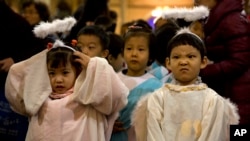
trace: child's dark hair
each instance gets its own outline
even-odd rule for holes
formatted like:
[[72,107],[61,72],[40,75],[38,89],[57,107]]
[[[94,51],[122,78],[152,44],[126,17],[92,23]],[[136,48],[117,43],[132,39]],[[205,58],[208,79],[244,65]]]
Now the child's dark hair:
[[77,75],[81,72],[82,69],[81,64],[75,61],[76,57],[76,56],[73,55],[73,50],[69,49],[65,47],[59,47],[55,48],[51,48],[47,53],[47,66],[48,64],[50,68],[57,68],[61,65],[65,66],[69,63],[71,63],[72,66],[75,67]]
[[[148,39],[149,55],[149,60],[147,66],[148,64],[148,66],[152,64],[155,59],[156,53],[156,38],[152,31],[148,28],[143,27],[141,26],[137,26],[139,25],[135,24],[129,27],[127,32],[124,35],[123,40],[124,38],[124,43],[132,37],[136,37],[141,36],[146,37]],[[122,50],[124,53],[124,47],[126,46],[123,46]]]
[[109,38],[107,34],[104,29],[96,25],[91,25],[83,27],[78,33],[77,36],[78,37],[81,35],[92,35],[97,36],[100,40],[101,44],[103,48],[103,50],[108,49],[109,43]]
[[155,33],[157,40],[157,46],[156,48],[157,52],[156,59],[160,64],[165,66],[165,62],[167,55],[167,46],[169,41],[174,37],[176,33],[180,28],[174,20],[172,20],[168,19],[167,23],[164,24],[156,30],[155,29]]
[[124,44],[123,40],[121,36],[111,32],[108,32],[109,37],[110,41],[109,48],[109,54],[111,54],[114,58],[118,59],[117,58],[120,53],[122,53],[122,49],[124,45]]
[[197,49],[200,52],[202,60],[203,59],[205,55],[206,57],[206,50],[204,42],[196,35],[192,33],[182,33],[178,34],[171,39],[168,44],[167,49],[167,57],[171,57],[170,56],[172,49],[178,46],[183,45],[190,45]]

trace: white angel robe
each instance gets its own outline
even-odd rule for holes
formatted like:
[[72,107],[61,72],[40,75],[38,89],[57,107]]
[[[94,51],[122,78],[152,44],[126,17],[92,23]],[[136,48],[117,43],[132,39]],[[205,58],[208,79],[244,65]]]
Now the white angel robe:
[[46,58],[47,49],[27,60],[13,65],[9,72],[6,83],[6,96],[13,110],[22,115],[26,115],[30,118],[28,132],[26,136],[26,141],[84,141],[82,140],[91,141],[109,141],[112,132],[114,121],[118,116],[119,112],[127,103],[127,96],[129,91],[105,59],[96,57],[91,59],[86,70],[81,72],[76,81],[72,94],[61,99],[50,100],[49,96],[52,91],[50,84],[49,77],[47,73]]
[[229,141],[229,129],[231,124],[238,124],[239,118],[237,107],[228,100],[223,98],[214,91],[206,86],[204,83],[183,86],[171,84],[167,84],[153,93],[149,95],[143,99],[139,101],[135,111],[134,110],[133,125],[135,128],[137,141]]

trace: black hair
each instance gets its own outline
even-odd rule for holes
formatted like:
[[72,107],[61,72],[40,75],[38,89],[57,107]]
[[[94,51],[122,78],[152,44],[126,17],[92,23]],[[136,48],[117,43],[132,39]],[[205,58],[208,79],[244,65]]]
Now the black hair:
[[157,45],[156,49],[157,53],[156,59],[160,64],[165,66],[165,62],[167,55],[167,47],[168,43],[176,34],[176,33],[180,28],[174,20],[172,20],[168,19],[168,21],[157,29],[156,28],[155,33],[157,40]]
[[135,25],[140,26],[144,28],[148,28],[148,29],[152,30],[152,28],[148,22],[142,19],[139,19],[135,21],[134,24]]
[[104,29],[96,25],[91,25],[83,27],[78,33],[77,36],[78,37],[81,35],[92,35],[97,36],[100,40],[101,44],[103,48],[103,50],[108,49],[109,43],[109,38],[107,34]]
[[122,53],[122,49],[124,45],[124,42],[121,36],[111,32],[108,32],[109,37],[110,41],[109,48],[108,47],[109,51],[109,55],[110,54],[115,58],[117,58],[120,53]]
[[190,45],[197,49],[200,52],[202,60],[203,59],[205,55],[206,57],[206,50],[205,45],[202,39],[201,39],[196,35],[192,33],[182,33],[178,34],[171,39],[168,44],[167,49],[167,57],[171,57],[170,56],[172,49],[178,46],[183,45]]
[[[147,66],[148,64],[148,66],[152,64],[155,59],[156,53],[156,38],[152,31],[148,28],[143,27],[141,26],[137,26],[139,25],[135,24],[129,27],[127,32],[125,34],[123,38],[124,39],[124,43],[132,37],[136,37],[141,36],[146,37],[148,39],[149,55],[149,60]],[[122,50],[124,53],[124,47],[126,46],[123,46]]]
[[29,1],[25,1],[22,6],[22,10],[23,10],[27,7],[32,6],[30,5],[34,5],[36,10],[37,10],[38,14],[43,22],[44,20],[45,22],[50,20],[50,12],[48,6],[43,2],[31,0]]
[[56,48],[51,48],[47,53],[47,65],[51,68],[57,68],[61,65],[65,66],[69,63],[74,67],[75,67],[77,74],[77,75],[81,72],[82,68],[80,63],[75,61],[75,60],[77,57],[73,55],[73,50],[69,49],[65,47],[58,47]]
[[182,28],[187,27],[189,27],[192,22],[193,21],[187,21],[184,19],[176,19],[177,24]]
[[115,30],[113,25],[114,25],[112,20],[109,16],[103,15],[98,16],[96,19],[95,18],[94,24],[101,27],[102,28],[107,32],[114,32],[114,30]]

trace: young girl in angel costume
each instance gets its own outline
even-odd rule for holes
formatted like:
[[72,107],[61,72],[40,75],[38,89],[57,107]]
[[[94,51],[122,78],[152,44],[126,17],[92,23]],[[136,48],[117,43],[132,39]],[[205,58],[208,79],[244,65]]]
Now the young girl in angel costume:
[[127,69],[125,69],[119,72],[118,75],[125,85],[129,88],[130,92],[128,96],[128,103],[125,108],[123,108],[120,112],[119,118],[117,120],[114,126],[114,129],[112,134],[111,141],[131,141],[135,140],[134,131],[133,127],[131,127],[131,115],[134,109],[136,104],[140,98],[147,94],[152,92],[162,86],[162,82],[155,77],[151,74],[147,72],[147,67],[154,61],[155,51],[154,52],[155,46],[155,37],[151,30],[141,26],[135,25],[128,28],[127,32],[124,36],[124,40],[123,53],[124,59],[127,65]]
[[[6,97],[10,103],[12,109],[18,113],[29,117],[29,126],[26,138],[27,141],[41,140],[52,141],[80,141],[84,140],[93,141],[109,141],[110,136],[112,131],[114,122],[118,115],[118,111],[122,109],[126,105],[128,90],[105,59],[96,57],[91,58],[72,47],[66,45],[58,39],[50,48],[22,62],[13,65],[10,70],[7,78],[6,87]],[[60,31],[64,28],[58,24],[69,26],[64,29],[71,28],[70,24],[74,18],[50,23],[45,23],[40,25],[33,30],[38,37],[44,37],[55,30],[55,27],[59,27]]]
[[200,70],[206,67],[208,61],[204,44],[198,36],[192,33],[187,29],[181,29],[170,41],[167,48],[166,66],[170,71],[171,69],[173,81],[171,83],[167,83],[161,88],[150,94],[139,101],[133,116],[133,126],[135,127],[136,135],[138,141],[215,141],[229,141],[229,128],[231,124],[238,124],[239,120],[238,112],[236,106],[227,99],[225,99],[218,94],[213,90],[207,87],[207,85],[201,82],[199,75]]

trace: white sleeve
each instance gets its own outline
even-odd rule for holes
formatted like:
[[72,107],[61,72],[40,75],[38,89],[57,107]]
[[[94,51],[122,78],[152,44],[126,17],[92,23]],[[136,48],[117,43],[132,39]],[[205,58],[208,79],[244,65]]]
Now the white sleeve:
[[46,58],[47,50],[45,50],[28,59],[18,63],[12,65],[10,69],[6,80],[5,89],[5,95],[12,109],[16,112],[20,114],[27,115],[33,115],[37,113],[43,103],[47,98],[48,96],[52,91],[50,84],[49,77],[47,71]]
[[201,124],[202,128],[202,131],[198,141],[205,141],[203,140],[209,141],[213,141],[217,140],[224,141],[229,141],[229,132],[230,124],[238,124],[239,120],[239,117],[237,112],[237,108],[228,100],[227,100],[220,96],[216,93],[214,91],[210,90],[209,92],[213,94],[207,96],[205,103],[203,107],[203,119]]
[[120,111],[127,103],[127,98],[129,91],[127,87],[125,86],[116,73],[113,69],[104,58],[94,57],[95,58],[91,58],[89,63],[87,67],[87,70],[82,72],[77,79],[74,89],[74,94],[73,98],[77,101],[85,105],[89,105],[90,104],[96,109],[102,113],[108,115],[112,114],[112,113]]
[[156,91],[149,96],[148,100],[148,104],[147,109],[148,109],[147,114],[148,118],[147,119],[147,141],[164,141],[164,136],[161,129],[161,125],[163,118],[164,109],[163,104],[163,99],[162,92],[158,91]]

